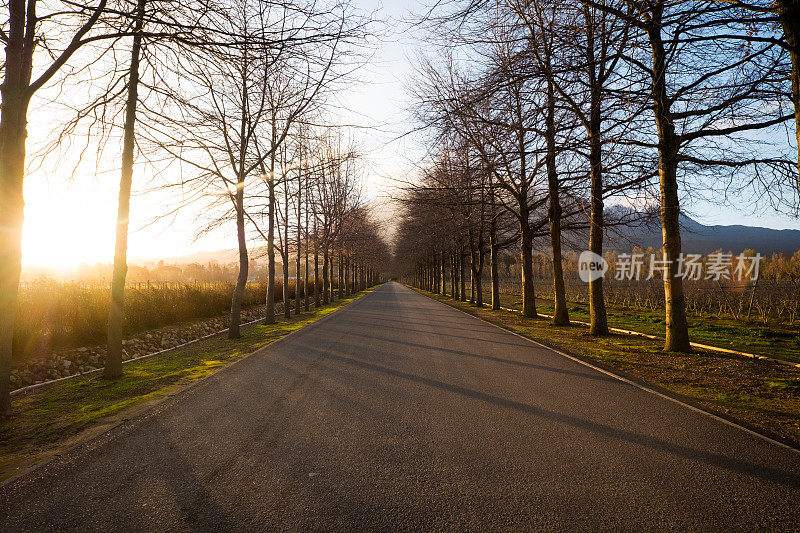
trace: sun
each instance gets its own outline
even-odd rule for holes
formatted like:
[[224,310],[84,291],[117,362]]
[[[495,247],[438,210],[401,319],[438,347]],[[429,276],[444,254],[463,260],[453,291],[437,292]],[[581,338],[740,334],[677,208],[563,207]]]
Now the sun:
[[113,259],[116,210],[116,199],[110,187],[101,187],[87,180],[83,183],[75,182],[68,184],[37,177],[25,181],[25,217],[23,225],[22,262],[24,266],[38,266],[60,268],[74,267],[82,263],[110,263]]

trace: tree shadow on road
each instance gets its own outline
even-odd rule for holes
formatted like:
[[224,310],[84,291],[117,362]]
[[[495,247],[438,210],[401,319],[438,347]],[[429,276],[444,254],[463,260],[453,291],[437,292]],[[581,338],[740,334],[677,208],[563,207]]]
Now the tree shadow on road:
[[707,450],[702,450],[624,429],[617,428],[566,414],[551,411],[538,407],[487,393],[367,362],[324,351],[326,358],[348,365],[388,375],[492,404],[601,435],[703,463],[760,479],[800,489],[800,475],[791,472],[753,463]]
[[[432,345],[416,343],[378,336],[374,334],[363,334],[349,331],[348,336],[353,336],[415,348],[447,353],[461,357],[468,357],[498,363],[538,370],[605,382],[617,382],[619,380],[598,372],[594,373],[582,372],[522,361],[469,352]],[[535,350],[537,347],[530,345],[515,345],[511,345]],[[505,343],[495,343],[498,344],[507,344]]]

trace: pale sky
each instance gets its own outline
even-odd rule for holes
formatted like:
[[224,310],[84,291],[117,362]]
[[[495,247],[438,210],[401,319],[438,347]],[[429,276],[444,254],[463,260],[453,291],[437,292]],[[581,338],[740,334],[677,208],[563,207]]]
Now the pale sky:
[[[367,11],[377,10],[377,18],[391,20],[383,29],[384,38],[375,43],[374,58],[359,74],[360,82],[341,96],[342,106],[351,109],[341,115],[343,121],[370,127],[359,131],[360,138],[368,168],[367,196],[374,197],[385,195],[393,177],[403,177],[413,170],[413,162],[420,155],[412,139],[392,140],[411,127],[405,114],[407,103],[404,84],[413,73],[412,62],[417,49],[425,47],[420,36],[403,23],[413,11],[422,12],[427,2],[387,0],[383,1],[357,0],[358,5]],[[119,173],[109,172],[100,176],[80,175],[69,181],[54,161],[48,161],[39,169],[31,170],[25,181],[26,202],[23,241],[23,265],[74,267],[81,263],[111,263],[113,256]],[[163,223],[147,226],[164,202],[154,197],[138,195],[132,201],[131,233],[129,239],[129,256],[135,258],[168,258],[196,252],[235,248],[233,227],[195,241],[195,225],[191,215],[178,216],[171,225]],[[755,216],[747,204],[736,210],[698,202],[690,207],[690,214],[704,224],[742,224],[766,227],[800,229],[800,222],[781,215],[770,214]],[[48,128],[47,106],[35,106],[31,118],[31,136]],[[146,177],[136,175],[134,188],[144,188]]]

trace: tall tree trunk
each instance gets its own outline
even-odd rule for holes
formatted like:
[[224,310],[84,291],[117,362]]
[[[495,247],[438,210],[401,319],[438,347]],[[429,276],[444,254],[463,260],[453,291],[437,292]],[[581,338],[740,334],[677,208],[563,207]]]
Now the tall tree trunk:
[[456,300],[458,299],[457,282],[458,277],[456,268],[455,263],[454,254],[451,252],[449,255],[450,268],[451,274],[450,279],[451,289],[451,293],[452,299]]
[[249,265],[245,231],[244,210],[244,177],[240,176],[237,181],[238,184],[235,196],[236,220],[239,255],[239,269],[236,286],[233,293],[232,300],[228,334],[228,338],[233,339],[241,337],[240,324],[241,326],[241,311],[243,298],[248,277],[248,269]]
[[[796,146],[800,148],[800,0],[777,0],[775,5],[779,16],[786,41],[790,49],[792,101],[794,108],[795,122]],[[798,155],[798,169],[797,186],[800,190],[800,149]]]
[[274,244],[275,240],[275,203],[274,156],[271,159],[271,169],[268,184],[268,240],[267,244],[268,258],[268,271],[265,319],[264,324],[271,324],[275,322],[275,289],[276,277],[275,254]]
[[446,272],[447,274],[446,267],[446,255],[444,251],[440,251],[440,260],[441,274],[440,273],[441,280],[441,292],[442,296],[447,296],[447,279]]
[[338,295],[339,299],[343,299],[345,296],[344,268],[344,261],[342,252],[339,249],[338,258],[338,267],[337,271],[338,273]]
[[349,298],[351,293],[349,285],[349,272],[350,258],[347,253],[343,253],[342,262],[343,260],[343,273],[344,295],[345,298]]
[[329,276],[328,281],[330,288],[330,302],[333,303],[336,298],[336,294],[334,285],[335,277],[335,254],[331,252],[329,254]]
[[[234,204],[236,213],[237,235],[239,254],[239,270],[236,284],[232,298],[230,322],[228,333],[230,339],[240,338],[241,313],[242,303],[248,277],[249,262],[246,244],[245,221],[244,192],[246,173],[245,167],[246,145],[241,143],[238,156],[237,183]],[[246,133],[246,127],[248,119],[246,108],[241,109],[239,138],[244,140]],[[243,75],[242,94],[247,95],[247,77]],[[274,154],[271,163],[274,170]],[[276,131],[273,127],[273,140]],[[274,198],[274,194],[270,194],[270,198]]]
[[461,285],[460,264],[456,252],[453,252],[452,257],[453,268],[454,276],[454,300],[459,301],[461,298]]
[[315,308],[320,308],[319,280],[319,250],[317,236],[317,231],[316,216],[315,214],[314,227],[314,292],[314,304]]
[[301,289],[302,285],[301,272],[301,267],[300,252],[299,248],[300,242],[298,238],[298,246],[296,264],[295,287],[295,315],[300,315],[302,306],[302,300]]
[[[283,284],[282,290],[284,313],[284,318],[291,318],[290,294],[289,281],[289,264],[288,249],[282,255],[282,272]],[[288,244],[285,246],[288,248]]]
[[466,302],[467,300],[466,289],[465,268],[464,252],[463,248],[460,248],[458,257],[460,277],[460,302]]
[[323,304],[326,305],[330,302],[329,287],[328,281],[329,279],[329,252],[327,246],[323,251]]
[[524,216],[520,221],[520,254],[521,266],[522,298],[523,306],[522,315],[528,317],[537,317],[538,315],[536,308],[535,293],[533,281],[532,246],[530,230],[527,220],[527,211],[523,210]]
[[344,294],[344,298],[349,298],[351,293],[349,283],[349,267],[350,259],[348,255],[344,254],[342,259],[343,263],[343,272]]
[[[603,195],[604,191],[602,159],[602,82],[599,78],[598,67],[595,57],[595,33],[597,29],[592,13],[592,8],[587,4],[583,4],[584,27],[586,36],[586,67],[590,97],[590,106],[588,119],[586,124],[589,148],[590,193],[591,197],[590,212],[589,250],[598,256],[603,257],[604,207]],[[590,335],[609,335],[603,287],[603,276],[589,282]]]
[[491,286],[491,308],[494,310],[499,310],[501,306],[500,299],[499,281],[498,262],[498,249],[495,229],[493,224],[490,235],[490,264]]
[[668,262],[668,270],[664,277],[664,286],[666,309],[666,335],[665,350],[687,353],[691,351],[686,314],[686,306],[682,280],[678,273],[678,259],[681,252],[681,239],[679,223],[680,210],[677,177],[679,139],[676,133],[670,110],[670,100],[667,93],[664,43],[661,34],[661,19],[663,4],[654,10],[653,21],[647,29],[653,58],[653,91],[654,113],[658,132],[659,174],[660,184],[663,249],[664,260]]
[[493,181],[493,177],[494,173],[489,169],[490,218],[489,236],[490,238],[490,265],[491,287],[491,308],[494,310],[500,310],[500,299],[498,264],[498,258],[497,231],[496,224],[497,220],[495,196]]
[[107,378],[122,376],[122,347],[124,308],[124,296],[127,271],[127,244],[134,159],[136,111],[138,100],[139,68],[142,39],[141,34],[144,22],[145,0],[139,0],[137,4],[135,31],[132,44],[123,138],[122,164],[118,204],[114,262],[109,307],[107,335],[107,355],[103,375]]
[[433,271],[434,283],[434,292],[437,294],[441,294],[441,278],[440,271],[441,271],[438,257],[439,257],[438,253],[434,253],[432,267]]
[[315,249],[314,258],[314,288],[313,292],[314,296],[314,304],[315,308],[319,308],[321,304],[319,290],[319,255],[318,250]]
[[472,230],[470,228],[469,235],[469,262],[470,284],[470,298],[469,300],[471,304],[474,304],[476,300],[476,286],[475,273],[476,265],[475,254],[474,239]]
[[430,286],[429,290],[434,293],[438,293],[438,282],[437,265],[434,253],[433,259],[430,259],[429,267],[429,280]]
[[[602,163],[600,129],[600,96],[599,91],[593,91],[590,115],[590,129],[589,133],[591,194],[589,250],[602,258],[603,252],[604,212]],[[603,288],[603,277],[589,281],[590,335],[609,335]]]
[[284,232],[282,256],[283,288],[283,297],[284,317],[288,319],[291,317],[289,282],[289,264],[290,260],[289,253],[289,200],[288,183],[284,178]]
[[305,264],[304,287],[304,311],[310,311],[309,275],[309,251],[308,228],[309,228],[308,221],[308,208],[305,213],[306,244],[304,248]]
[[475,286],[475,304],[479,307],[483,307],[483,296],[482,279],[484,256],[482,250],[478,249],[475,254],[477,258],[475,262],[475,269],[473,275]]
[[566,300],[562,261],[561,226],[562,208],[560,202],[559,181],[556,166],[556,159],[555,104],[554,89],[552,83],[547,84],[546,141],[547,151],[546,162],[548,181],[549,211],[548,209],[552,258],[552,269],[554,293],[554,313],[552,321],[553,325],[569,325],[569,315]]
[[473,251],[471,249],[470,254],[470,263],[469,267],[470,273],[470,303],[475,305],[476,301],[476,273],[475,256]]
[[8,4],[9,14],[9,30],[6,46],[4,81],[0,89],[2,100],[0,107],[0,415],[6,416],[11,413],[10,387],[13,335],[21,266],[21,243],[24,212],[23,185],[25,169],[27,127],[27,112],[31,96],[25,93],[30,82],[30,63],[27,54],[23,55],[25,19],[25,0],[10,0]]
[[[296,262],[295,285],[295,315],[300,315],[301,311],[301,234],[302,186],[301,177],[298,175],[298,188],[297,211],[297,222],[296,229],[297,233],[296,246]],[[302,290],[305,291],[305,285]]]

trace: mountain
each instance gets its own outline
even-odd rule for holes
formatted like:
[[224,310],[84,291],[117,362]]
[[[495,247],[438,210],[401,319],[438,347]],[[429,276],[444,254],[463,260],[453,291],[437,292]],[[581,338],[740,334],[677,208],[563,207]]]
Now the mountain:
[[[776,253],[793,254],[800,249],[800,230],[778,230],[754,226],[734,225],[705,225],[685,215],[681,215],[682,250],[686,253],[708,254],[720,249],[739,253],[745,249],[752,249],[764,256]],[[649,247],[659,249],[662,245],[660,221],[656,213],[645,221],[609,228],[604,248],[629,253],[635,245],[645,250]],[[210,262],[226,265],[238,262],[238,253],[234,248],[214,251],[204,251],[177,257],[163,258],[163,265],[184,265],[192,263],[206,264]],[[393,205],[387,201],[376,201],[368,205],[373,216],[381,225],[386,238],[390,238],[393,230]],[[565,248],[578,252],[588,248],[587,235],[589,230],[582,230],[566,237]],[[614,206],[607,213],[606,220],[615,220],[632,217],[633,212]],[[266,261],[266,247],[257,247],[249,251],[250,258],[262,262]],[[130,264],[151,267],[158,263],[157,259],[131,259]],[[280,264],[280,256],[276,253],[276,262]],[[543,239],[540,244],[546,248],[546,243]]]
[[[734,225],[705,225],[685,215],[681,215],[682,252],[707,254],[720,249],[737,253],[750,248],[763,256],[775,253],[793,254],[800,249],[800,230],[778,230],[754,226]],[[609,236],[606,249],[616,249],[620,251],[629,251],[635,244],[644,249],[651,247],[658,250],[662,244],[661,228],[657,220],[628,227],[623,227],[613,230]]]

